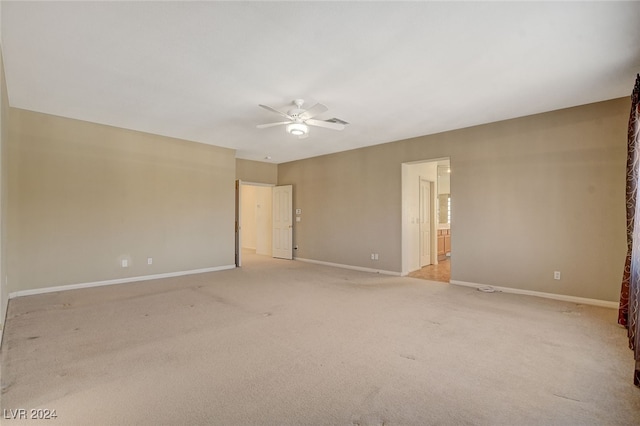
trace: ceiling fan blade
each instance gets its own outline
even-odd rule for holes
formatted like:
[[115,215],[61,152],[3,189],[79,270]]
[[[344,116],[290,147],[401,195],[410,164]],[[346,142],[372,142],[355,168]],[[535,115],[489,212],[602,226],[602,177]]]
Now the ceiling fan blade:
[[260,124],[256,126],[258,129],[262,129],[276,126],[280,125],[289,124],[293,123],[293,121],[286,121],[282,122],[279,122],[263,124]]
[[265,105],[259,104],[259,106],[272,112],[274,112],[285,117],[286,118],[290,120],[293,120],[293,118],[287,114],[283,112],[269,106]]
[[312,119],[307,119],[309,120],[305,120],[305,123],[309,125],[327,128],[335,130],[342,130],[346,127],[343,124],[324,121],[320,120]]
[[300,118],[304,120],[309,119],[324,112],[328,110],[328,109],[325,105],[318,103],[315,104],[315,105],[305,111],[304,113],[300,114]]

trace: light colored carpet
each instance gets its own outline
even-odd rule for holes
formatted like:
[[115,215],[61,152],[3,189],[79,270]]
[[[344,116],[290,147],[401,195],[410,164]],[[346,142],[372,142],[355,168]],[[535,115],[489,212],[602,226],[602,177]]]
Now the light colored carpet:
[[[240,269],[175,278],[12,299],[2,349],[2,409],[56,409],[58,425],[290,424],[389,425],[467,425],[632,425],[640,420],[640,390],[632,385],[633,357],[627,346],[625,330],[617,326],[615,310],[502,293],[483,293],[473,289],[409,278],[398,278],[249,255]],[[3,420],[3,424],[35,423]]]

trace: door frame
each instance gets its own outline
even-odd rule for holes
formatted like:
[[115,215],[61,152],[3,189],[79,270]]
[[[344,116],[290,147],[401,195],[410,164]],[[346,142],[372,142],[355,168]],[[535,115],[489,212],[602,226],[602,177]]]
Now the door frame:
[[[415,169],[412,170],[412,167],[433,163],[436,168],[435,176],[434,189],[431,194],[433,215],[432,220],[433,231],[431,233],[432,244],[431,246],[432,264],[438,264],[437,253],[437,166],[435,166],[438,162],[449,161],[451,164],[451,157],[438,157],[401,163],[400,171],[401,175],[401,214],[400,218],[401,224],[401,275],[405,276],[417,268],[416,266],[419,262],[419,253],[416,254],[415,234],[418,232],[415,228],[416,213],[413,209],[415,204],[412,205],[412,193],[417,193],[415,177],[421,174]],[[423,176],[428,180],[432,180],[427,176]]]
[[242,186],[256,186],[273,188],[277,185],[270,183],[266,183],[243,181],[239,179],[236,180],[235,201],[235,259],[236,267],[241,267],[242,259],[242,225],[241,227],[242,219]]

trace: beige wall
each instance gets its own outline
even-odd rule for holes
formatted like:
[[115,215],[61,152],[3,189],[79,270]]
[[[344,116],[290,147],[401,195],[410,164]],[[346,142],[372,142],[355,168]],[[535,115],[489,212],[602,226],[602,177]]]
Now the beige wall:
[[[400,163],[389,159],[387,154],[397,157],[397,145],[389,145],[384,149],[377,147],[350,151],[288,163],[280,164],[278,171],[278,185],[292,184],[294,207],[302,209],[301,222],[294,222],[294,245],[299,245],[295,257],[383,270],[400,271],[401,259],[401,174]],[[379,253],[379,261],[370,261],[370,253]]]
[[[232,150],[22,110],[10,108],[9,160],[8,275],[10,292],[63,285],[227,266],[234,264],[234,202],[235,154]],[[129,259],[129,268],[121,268],[121,259]],[[153,265],[147,265],[147,257],[153,257]]]
[[278,166],[275,164],[250,160],[236,159],[236,178],[245,182],[274,184],[277,184],[277,180]]
[[[278,167],[278,184],[294,185],[294,207],[303,209],[302,222],[295,224],[295,243],[299,246],[297,257],[401,272],[402,263],[401,210],[401,163],[446,157],[451,157],[452,225],[452,280],[508,287],[612,301],[617,301],[625,252],[625,221],[624,198],[627,124],[630,105],[627,98],[578,107],[283,164]],[[374,267],[369,258],[371,252],[381,253]],[[563,272],[561,281],[552,280],[554,269]]]
[[[233,265],[234,180],[294,185],[294,208],[302,208],[301,222],[294,224],[298,257],[396,272],[402,271],[402,163],[451,157],[451,186],[453,194],[452,280],[616,301],[625,253],[624,214],[624,184],[628,99],[621,99],[278,165],[235,159],[231,150],[6,107],[9,110],[8,143],[4,136],[3,175],[9,172],[7,215],[5,270],[11,292],[46,287]],[[563,272],[561,281],[552,280],[554,269]],[[129,269],[119,266],[124,257],[131,261]],[[379,261],[370,261],[370,253],[380,253]],[[154,265],[146,265],[146,257],[154,257]]]

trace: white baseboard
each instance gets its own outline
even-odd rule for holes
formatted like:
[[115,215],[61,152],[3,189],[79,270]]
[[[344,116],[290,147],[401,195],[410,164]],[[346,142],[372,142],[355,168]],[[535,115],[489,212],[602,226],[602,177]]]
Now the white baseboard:
[[574,296],[526,290],[513,288],[479,284],[464,281],[450,280],[450,284],[476,288],[481,288],[490,287],[500,292],[525,295],[534,296],[544,298],[589,305],[615,309],[618,309],[619,305],[617,302],[586,298]]
[[341,268],[366,272],[377,273],[386,275],[397,276],[401,276],[401,273],[393,271],[382,270],[378,269],[362,267],[350,265],[340,264],[310,259],[295,257],[295,260],[310,263]]
[[152,275],[131,277],[92,282],[66,285],[34,289],[24,290],[9,293],[9,299],[25,296],[86,288],[127,283],[173,277],[211,272],[233,269],[237,266],[233,265],[229,265],[191,270],[166,273]]

